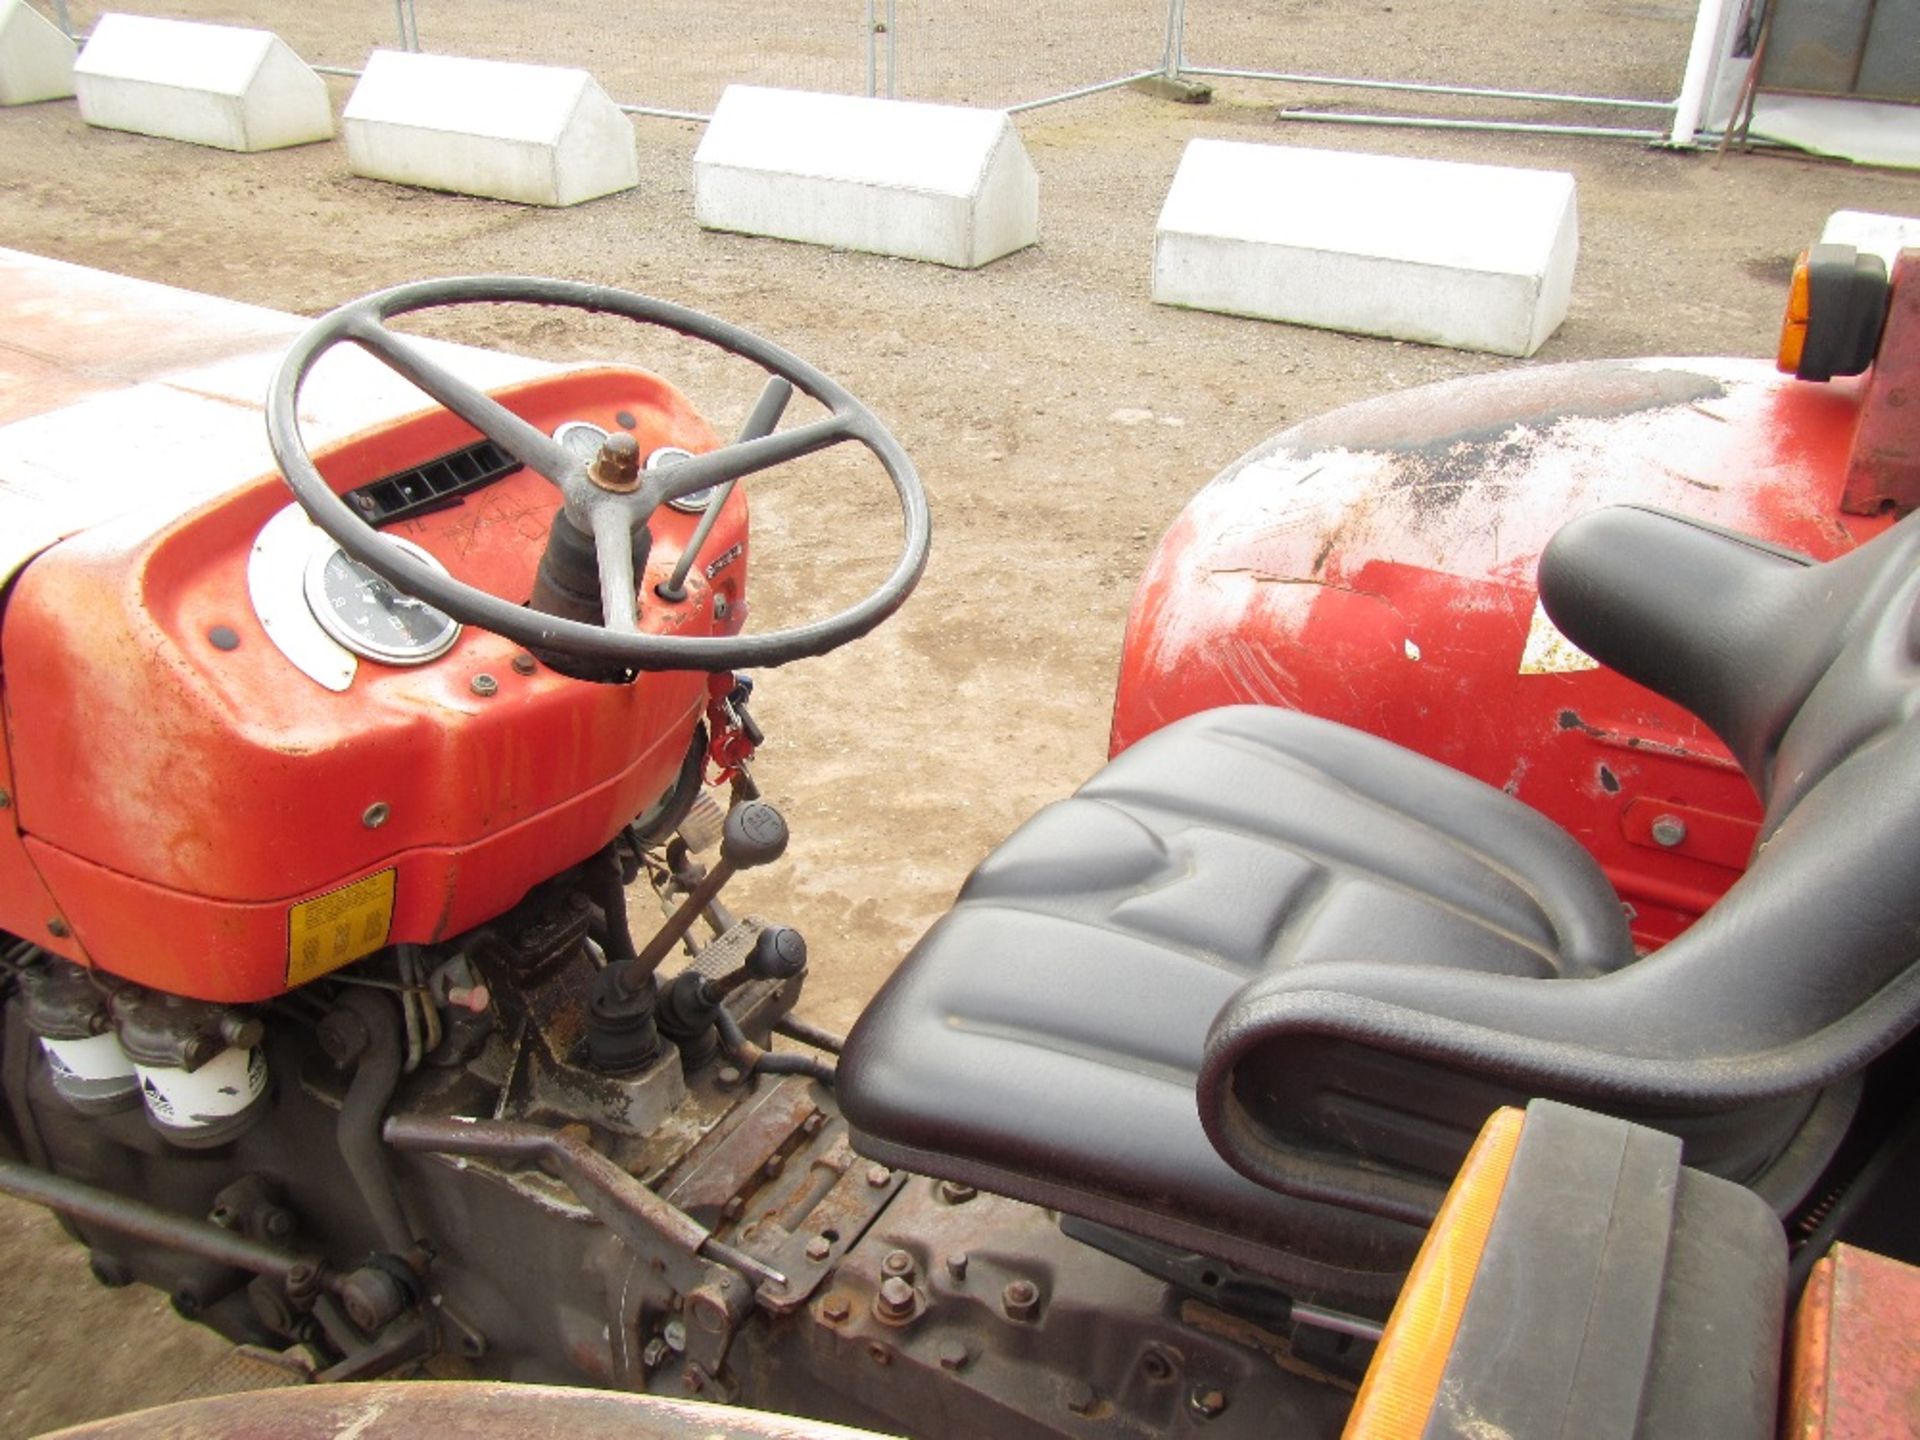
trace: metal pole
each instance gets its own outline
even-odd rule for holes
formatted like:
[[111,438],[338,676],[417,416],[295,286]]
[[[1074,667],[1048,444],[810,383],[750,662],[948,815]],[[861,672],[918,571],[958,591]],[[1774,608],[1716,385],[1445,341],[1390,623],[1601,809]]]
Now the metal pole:
[[687,121],[704,124],[710,122],[712,115],[702,112],[686,111],[667,108],[635,105],[617,105],[616,108],[629,115]]
[[54,17],[61,31],[71,39],[77,38],[74,33],[67,5],[64,0],[52,0],[52,6],[54,13]]
[[79,1222],[281,1281],[298,1280],[297,1271],[303,1271],[320,1287],[337,1293],[341,1280],[317,1261],[286,1253],[236,1232],[231,1232],[201,1220],[174,1215],[137,1200],[66,1177],[40,1171],[14,1161],[0,1160],[0,1193],[41,1205]]
[[1301,110],[1282,110],[1279,118],[1286,120],[1480,131],[1665,141],[1668,131],[1510,121],[1494,121]]
[[877,93],[876,14],[876,0],[866,0],[866,85],[865,92],[868,97],[874,97]]
[[[737,481],[731,479],[719,485],[712,494],[668,581],[656,588],[656,593],[673,603],[685,598],[685,582]],[[792,384],[779,376],[769,377],[735,443],[761,438],[772,433],[779,423],[793,390]]]
[[1169,10],[1166,42],[1164,51],[1162,72],[1168,80],[1177,80],[1181,74],[1184,60],[1184,16],[1185,0],[1171,0]]
[[1584,95],[1419,83],[1352,77],[1342,77],[1210,67],[1190,67],[1185,74],[1415,93],[1617,108],[1670,111],[1675,107],[1673,101],[1653,101]]
[[887,40],[886,55],[887,98],[897,98],[897,84],[896,77],[898,28],[896,0],[887,0],[886,7]]
[[1006,114],[1015,114],[1124,87],[1137,81],[1157,76],[1163,72],[1156,70],[1143,70],[1108,81],[1094,84],[1058,94],[1003,107]]

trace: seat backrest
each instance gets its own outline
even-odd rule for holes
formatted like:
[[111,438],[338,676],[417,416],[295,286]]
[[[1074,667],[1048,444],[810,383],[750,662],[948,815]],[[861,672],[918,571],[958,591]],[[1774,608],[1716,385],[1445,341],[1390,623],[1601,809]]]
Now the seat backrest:
[[1762,841],[1820,779],[1897,719],[1915,680],[1906,647],[1851,644],[1862,629],[1890,620],[1898,630],[1912,606],[1901,599],[1920,555],[1920,534],[1908,523],[1827,564],[1702,522],[1650,508],[1621,506],[1590,513],[1562,527],[1541,557],[1540,598],[1557,626],[1590,655],[1690,710],[1725,740],[1768,807]]
[[[1439,973],[1396,964],[1349,965],[1257,978],[1224,1006],[1211,1032],[1199,1086],[1202,1119],[1219,1150],[1242,1171],[1284,1192],[1410,1216],[1431,1186],[1370,1181],[1356,1193],[1355,1177],[1432,1172],[1434,1125],[1458,1127],[1461,1153],[1486,1106],[1498,1096],[1555,1098],[1645,1121],[1682,1136],[1690,1164],[1765,1188],[1784,1207],[1838,1139],[1834,1096],[1857,1094],[1857,1075],[1920,1022],[1920,514],[1826,565],[1664,512],[1618,506],[1566,525],[1541,560],[1541,595],[1555,623],[1587,653],[1693,710],[1727,742],[1767,802],[1750,871],[1691,930],[1652,956],[1598,979],[1527,982],[1490,974]],[[1353,1149],[1351,1114],[1386,1107],[1404,1114],[1422,1149]]]

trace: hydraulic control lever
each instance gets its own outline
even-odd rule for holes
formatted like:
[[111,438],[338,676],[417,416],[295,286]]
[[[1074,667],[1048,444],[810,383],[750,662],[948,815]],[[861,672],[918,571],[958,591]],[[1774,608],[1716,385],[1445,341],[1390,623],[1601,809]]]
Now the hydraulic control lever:
[[662,1030],[704,1059],[712,1047],[711,1032],[728,997],[750,981],[783,981],[799,975],[807,965],[807,945],[798,930],[776,926],[760,931],[743,965],[720,977],[709,976],[691,968],[678,975],[664,993],[660,1005]]
[[735,805],[727,815],[723,831],[719,860],[685,897],[632,963],[638,973],[651,975],[737,872],[771,863],[783,854],[789,839],[788,826],[776,808],[765,802],[754,800]]

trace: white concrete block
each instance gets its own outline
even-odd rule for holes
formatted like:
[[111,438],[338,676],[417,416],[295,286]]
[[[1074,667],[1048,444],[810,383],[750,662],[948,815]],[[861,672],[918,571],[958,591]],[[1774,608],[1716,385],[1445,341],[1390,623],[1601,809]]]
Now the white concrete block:
[[568,206],[636,186],[639,176],[634,126],[587,71],[578,69],[376,50],[348,101],[343,117],[350,169],[357,175],[462,194],[547,206]]
[[1879,255],[1891,273],[1896,255],[1904,248],[1920,248],[1920,218],[1904,217],[1867,212],[1839,211],[1830,216],[1821,234],[1821,242],[1851,245],[1861,252]]
[[80,113],[87,124],[250,153],[325,140],[334,134],[332,108],[323,80],[275,35],[268,31],[120,14],[101,15],[74,67]]
[[74,94],[72,73],[77,46],[52,22],[21,0],[0,0],[0,106],[10,106],[68,97]]
[[703,226],[974,269],[1038,240],[1038,176],[1008,115],[1000,110],[730,85],[725,90],[694,159],[696,219]]
[[1187,147],[1158,221],[1152,296],[1159,303],[1516,356],[1532,355],[1565,317],[1578,245],[1575,182],[1569,174],[1216,140],[1193,140]]

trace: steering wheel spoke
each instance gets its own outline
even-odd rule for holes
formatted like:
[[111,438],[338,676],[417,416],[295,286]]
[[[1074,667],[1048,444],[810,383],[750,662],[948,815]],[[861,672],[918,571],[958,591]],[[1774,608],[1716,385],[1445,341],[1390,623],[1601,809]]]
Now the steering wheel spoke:
[[649,474],[649,484],[655,504],[752,475],[855,439],[860,433],[855,418],[837,413],[805,425],[730,444]]
[[634,566],[633,545],[633,520],[625,505],[606,501],[595,508],[592,525],[602,602],[603,625],[617,634],[632,635],[638,633],[636,602],[637,579]]
[[358,346],[480,431],[522,463],[558,486],[579,468],[579,461],[562,445],[394,333],[372,315],[363,312],[355,316],[347,334]]

